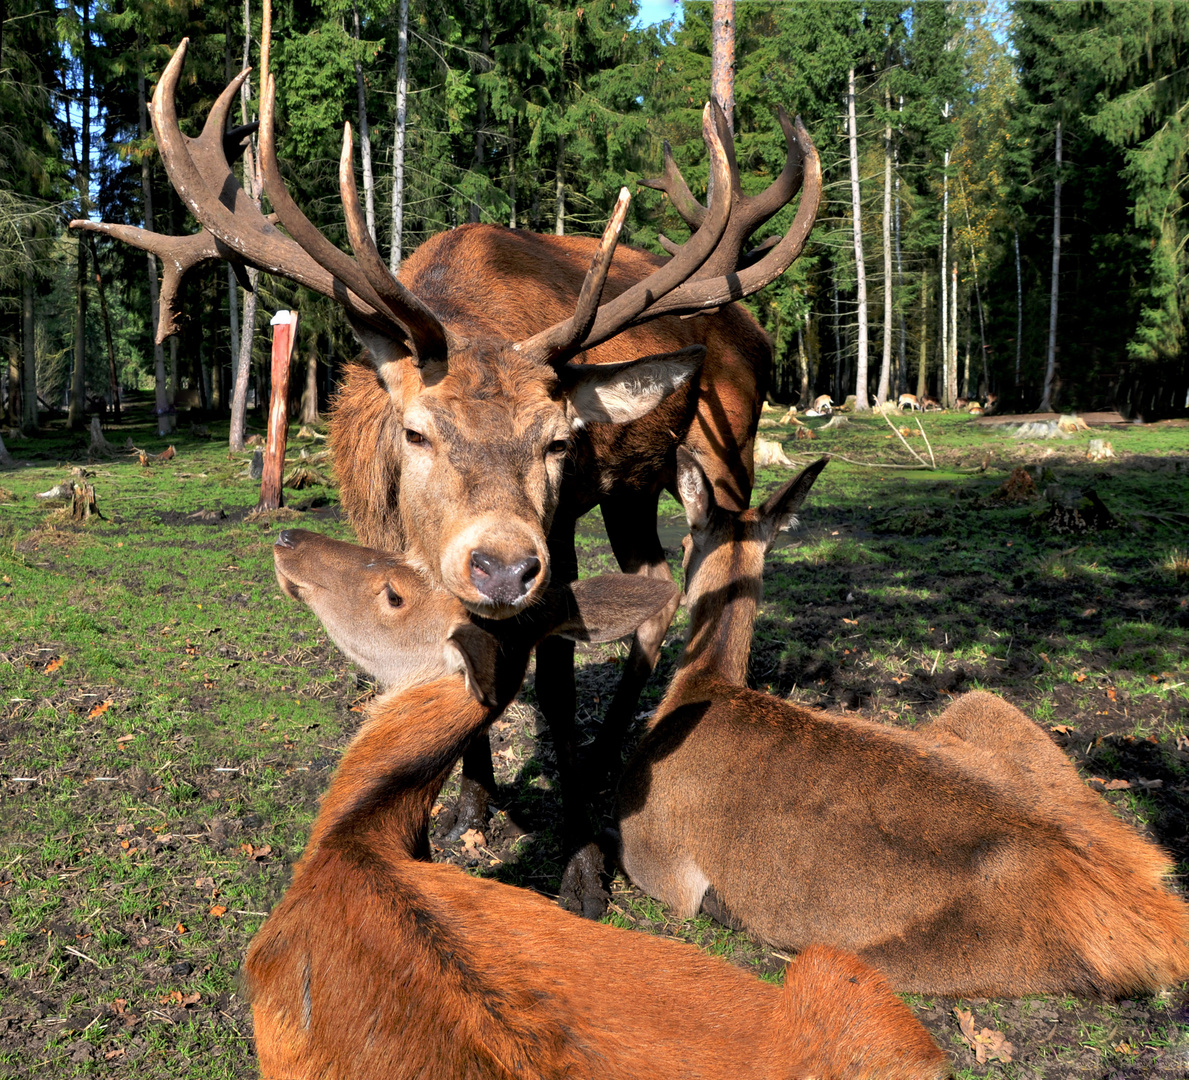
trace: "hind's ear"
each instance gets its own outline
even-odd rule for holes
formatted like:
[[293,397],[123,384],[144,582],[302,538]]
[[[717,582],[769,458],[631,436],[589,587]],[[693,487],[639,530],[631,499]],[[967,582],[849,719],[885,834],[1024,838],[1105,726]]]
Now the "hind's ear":
[[493,707],[497,704],[496,689],[496,665],[498,646],[494,636],[469,622],[456,626],[447,640],[446,649],[453,670],[460,670],[464,673],[468,691],[484,706]]
[[631,633],[642,623],[676,601],[678,590],[673,582],[631,575],[615,574],[594,577],[575,582],[561,593],[551,633],[577,641],[600,642],[615,640]]
[[812,487],[817,477],[831,458],[824,456],[808,466],[797,476],[778,489],[759,509],[760,520],[764,523],[767,540],[770,545],[778,532],[796,525],[796,513]]
[[687,517],[687,522],[691,529],[703,527],[708,523],[710,512],[714,504],[710,486],[704,472],[694,456],[682,446],[677,448],[677,490]]

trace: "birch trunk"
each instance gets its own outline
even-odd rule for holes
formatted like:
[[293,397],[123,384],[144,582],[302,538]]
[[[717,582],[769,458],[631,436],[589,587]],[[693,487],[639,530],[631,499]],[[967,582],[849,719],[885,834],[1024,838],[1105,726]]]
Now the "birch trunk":
[[393,158],[392,231],[390,257],[390,271],[395,276],[398,272],[402,261],[404,165],[407,105],[408,4],[408,0],[400,0],[399,7],[396,106],[396,125]]
[[856,370],[856,411],[866,411],[869,407],[867,392],[868,350],[867,293],[862,237],[861,208],[857,146],[857,129],[855,99],[855,74],[853,66],[848,73],[848,132],[855,260],[856,260],[858,339]]
[[[487,117],[487,99],[481,84],[476,91],[477,101],[474,158],[474,170],[480,174],[485,164],[485,141]],[[486,60],[490,44],[490,25],[485,17],[481,27],[480,52]],[[479,223],[481,219],[481,205],[477,199],[472,199],[468,219],[472,223]]]
[[564,218],[565,206],[564,197],[565,193],[564,184],[564,137],[558,136],[557,143],[556,183],[555,210],[555,234],[559,236],[564,235]]
[[882,226],[884,285],[884,311],[882,353],[880,376],[876,396],[877,406],[881,406],[888,400],[891,368],[893,325],[892,260],[891,231],[892,172],[892,130],[890,122],[890,91],[885,87],[885,109],[887,113],[884,136],[885,140],[885,166]]
[[517,229],[516,188],[516,127],[515,120],[511,119],[508,126],[508,194],[510,205],[509,228]]
[[[240,328],[239,354],[232,395],[232,405],[228,447],[235,452],[243,451],[248,387],[251,366],[253,334],[258,302],[259,271],[249,267],[247,274],[249,284],[244,301],[243,319]],[[244,190],[259,208],[259,200],[253,146],[250,141],[243,158]],[[244,0],[243,9],[244,36],[243,67],[248,67],[250,47],[250,17],[249,0]],[[250,82],[246,79],[241,88],[241,123],[248,123],[248,103],[250,99]]]
[[[950,153],[946,150],[944,156],[943,191],[943,222],[941,248],[941,266],[940,295],[941,305],[940,332],[941,384],[940,391],[943,404],[948,405],[952,403],[952,395],[951,388],[948,384],[948,334],[949,322],[948,301],[949,291],[948,272],[949,268],[948,255],[948,212],[949,208],[948,185],[948,172]],[[948,117],[949,106],[947,102],[944,115]]]
[[1062,125],[1059,120],[1056,126],[1056,142],[1055,146],[1056,164],[1054,197],[1051,284],[1049,328],[1044,386],[1039,411],[1050,411],[1053,407],[1053,389],[1057,366],[1056,357],[1057,345],[1056,341],[1058,312],[1061,210]]
[[[368,231],[374,241],[376,237],[374,189],[369,125],[367,117],[365,86],[362,63],[357,55],[354,64],[358,104],[358,120],[365,204],[366,223]],[[353,37],[358,44],[361,36],[361,29],[358,5],[353,3]]]
[[[87,232],[79,231],[77,261],[77,280],[74,361],[68,417],[70,429],[79,429],[85,424],[85,366],[86,356],[85,339],[87,304]],[[88,217],[90,208],[89,175],[90,153],[90,73],[88,52],[89,24],[89,3],[84,0],[82,7],[82,38],[80,52],[82,72],[80,141],[81,151],[76,170],[81,214]]]
[[[895,237],[896,269],[896,284],[898,291],[903,289],[903,268],[901,238],[901,221],[900,178],[898,172],[898,147],[894,151],[895,163]],[[901,309],[899,321],[899,331],[897,377],[896,387],[897,393],[907,392],[906,346],[907,342],[905,313]],[[903,112],[903,96],[899,97],[899,112]]]
[[1019,248],[1018,229],[1013,229],[1017,286],[1017,322],[1015,372],[1014,384],[1017,391],[1019,389],[1021,373],[1022,325],[1023,317],[1022,282]]
[[951,284],[949,345],[947,369],[947,380],[949,388],[949,398],[945,404],[946,408],[952,407],[958,395],[957,353],[958,355],[957,339],[958,313],[958,261],[955,253],[951,269]]
[[921,327],[919,338],[919,362],[916,395],[921,403],[927,393],[927,362],[928,276],[927,271],[923,269],[921,273],[921,309],[920,313]]

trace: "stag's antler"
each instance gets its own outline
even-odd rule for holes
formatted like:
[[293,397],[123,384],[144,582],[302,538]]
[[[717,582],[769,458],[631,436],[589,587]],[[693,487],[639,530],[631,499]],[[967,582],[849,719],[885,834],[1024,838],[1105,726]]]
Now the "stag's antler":
[[235,177],[230,164],[242,153],[243,139],[256,125],[225,131],[232,101],[250,70],[246,69],[228,84],[212,108],[200,136],[194,140],[181,132],[176,111],[176,92],[188,45],[184,38],[168,64],[154,93],[151,111],[153,126],[164,164],[174,188],[203,227],[202,233],[178,238],[127,226],[76,220],[70,226],[102,232],[158,255],[166,266],[157,338],[160,342],[178,330],[180,284],[190,270],[209,259],[224,258],[239,270],[246,265],[286,278],[339,302],[353,318],[369,325],[406,347],[418,365],[446,356],[445,332],[433,314],[384,270],[387,280],[380,285],[366,262],[363,267],[322,237],[296,206],[286,190],[276,162],[274,126],[275,83],[266,70],[262,104],[260,149],[265,191],[292,238],[281,233],[256,206]]
[[[597,307],[626,212],[628,193],[624,188],[583,286],[579,307],[575,316],[513,346],[527,355],[557,366],[628,328],[667,314],[695,314],[755,293],[784,272],[803,250],[820,204],[822,176],[819,157],[799,117],[793,126],[782,108],[777,112],[789,148],[784,170],[762,194],[750,197],[742,195],[732,141],[725,116],[715,101],[703,113],[703,135],[710,157],[713,195],[708,209],[697,203],[673,161],[670,149],[666,143],[664,176],[644,183],[665,191],[695,234],[682,246],[661,239],[673,259],[605,305]],[[795,196],[804,183],[804,191],[792,226],[786,236],[770,238],[746,255],[740,253],[750,235]]]

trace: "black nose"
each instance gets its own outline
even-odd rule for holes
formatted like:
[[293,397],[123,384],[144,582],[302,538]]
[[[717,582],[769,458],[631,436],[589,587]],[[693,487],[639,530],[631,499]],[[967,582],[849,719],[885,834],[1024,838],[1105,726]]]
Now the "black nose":
[[533,556],[508,564],[487,553],[476,551],[471,555],[471,579],[477,590],[490,601],[502,604],[514,604],[525,596],[530,590],[541,569],[540,559]]
[[282,530],[277,537],[274,545],[278,547],[293,548],[296,546],[291,530]]

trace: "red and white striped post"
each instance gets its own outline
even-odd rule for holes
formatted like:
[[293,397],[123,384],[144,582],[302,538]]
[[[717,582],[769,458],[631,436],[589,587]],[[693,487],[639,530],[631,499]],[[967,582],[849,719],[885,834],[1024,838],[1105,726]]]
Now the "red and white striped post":
[[273,332],[271,356],[271,393],[266,445],[258,510],[275,510],[283,505],[282,484],[288,425],[288,401],[290,362],[297,337],[298,312],[284,310],[276,313],[271,321]]

